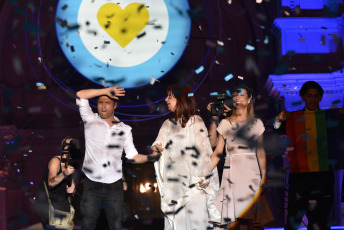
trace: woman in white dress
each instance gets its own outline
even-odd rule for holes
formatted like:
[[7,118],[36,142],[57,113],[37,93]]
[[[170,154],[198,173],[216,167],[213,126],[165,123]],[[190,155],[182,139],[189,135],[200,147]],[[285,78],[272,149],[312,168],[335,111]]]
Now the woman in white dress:
[[[182,230],[191,229],[204,230],[209,226],[209,221],[215,220],[221,218],[215,206],[215,198],[219,187],[217,169],[212,173],[210,169],[211,165],[211,161],[210,156],[212,152],[208,137],[208,133],[204,123],[201,117],[197,115],[196,103],[192,95],[192,91],[190,87],[186,86],[173,85],[168,88],[166,101],[168,108],[172,113],[171,118],[166,120],[163,124],[155,141],[152,145],[153,151],[162,151],[160,159],[154,164],[161,200],[161,208],[165,215],[165,229]],[[209,187],[201,188],[200,184],[206,183],[210,181]]]
[[218,134],[219,132],[216,148],[211,157],[211,161],[212,169],[216,167],[224,148],[226,144],[226,153],[221,186],[216,201],[216,206],[221,215],[221,221],[219,221],[220,226],[225,227],[229,226],[229,229],[263,229],[263,225],[273,220],[271,212],[267,205],[265,198],[261,198],[262,186],[265,182],[266,178],[266,155],[263,146],[263,134],[265,129],[263,124],[260,119],[255,118],[253,107],[253,99],[252,92],[247,86],[233,91],[233,110],[232,115],[222,120],[217,128]]

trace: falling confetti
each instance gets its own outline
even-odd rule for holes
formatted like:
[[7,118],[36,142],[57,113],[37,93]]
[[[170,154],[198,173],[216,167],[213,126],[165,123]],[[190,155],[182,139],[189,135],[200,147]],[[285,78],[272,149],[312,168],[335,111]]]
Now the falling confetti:
[[153,76],[150,82],[151,85],[155,85],[154,84],[156,80],[157,79]]
[[196,75],[197,74],[201,73],[204,69],[203,65],[201,66],[197,69],[195,71]]
[[217,44],[221,46],[224,46],[224,43],[222,41],[218,40],[217,39]]
[[102,83],[103,87],[106,87],[104,88],[108,87],[104,79],[102,79]]
[[234,77],[233,74],[228,74],[225,78],[224,77],[225,81],[228,81]]
[[39,82],[37,82],[36,85],[37,89],[40,90],[45,90],[46,88],[46,87],[43,83]]
[[255,47],[251,46],[252,45],[247,44],[245,48],[246,49],[250,51],[256,50],[255,49]]

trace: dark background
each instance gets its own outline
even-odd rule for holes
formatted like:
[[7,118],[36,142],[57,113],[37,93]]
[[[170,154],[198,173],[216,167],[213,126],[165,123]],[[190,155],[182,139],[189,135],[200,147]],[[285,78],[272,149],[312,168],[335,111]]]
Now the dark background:
[[[140,153],[147,154],[147,148],[155,139],[162,123],[168,116],[158,117],[167,111],[164,101],[147,106],[137,107],[123,107],[139,104],[145,104],[165,97],[165,91],[169,85],[185,81],[196,90],[194,94],[202,117],[208,126],[210,117],[206,109],[207,104],[213,100],[209,94],[223,89],[228,89],[243,81],[236,77],[242,76],[246,82],[257,94],[256,113],[265,121],[266,131],[265,137],[268,162],[268,200],[276,221],[269,226],[284,226],[284,172],[280,138],[274,134],[271,127],[273,117],[277,114],[278,106],[273,98],[269,96],[264,86],[269,74],[277,73],[330,72],[341,68],[342,50],[321,63],[314,63],[313,59],[307,56],[283,57],[279,55],[279,37],[273,29],[273,20],[277,17],[285,17],[284,12],[291,9],[282,9],[280,1],[271,0],[258,4],[251,0],[234,1],[230,4],[224,0],[190,0],[192,24],[190,39],[184,54],[175,67],[155,84],[127,90],[126,97],[121,98],[119,107],[116,111],[130,116],[118,115],[121,120],[125,120],[133,129],[134,142]],[[75,102],[75,92],[82,89],[103,87],[84,78],[71,66],[60,49],[55,32],[55,12],[57,1],[53,0],[38,1],[5,0],[0,2],[0,97],[1,109],[0,124],[1,128],[0,177],[0,185],[7,188],[6,196],[1,196],[0,201],[7,211],[0,213],[0,221],[6,220],[7,229],[15,229],[37,223],[38,219],[31,207],[32,202],[48,160],[53,156],[60,154],[60,143],[64,136],[74,136],[79,138],[83,147],[83,126]],[[162,229],[162,216],[159,206],[158,192],[150,191],[140,194],[139,189],[140,183],[155,183],[153,166],[148,163],[144,165],[125,165],[125,174],[129,184],[129,189],[126,193],[126,200],[131,210],[131,216],[126,226],[136,228],[155,227]],[[324,11],[301,12],[299,16],[319,15],[324,16],[326,12]],[[157,115],[154,119],[141,121],[141,115]],[[37,81],[45,84],[47,90],[39,90],[36,86]],[[194,72],[202,64],[205,70],[200,75]],[[235,77],[227,82],[223,78],[231,72]],[[342,4],[336,11],[333,16],[342,14]],[[248,43],[256,49],[252,51],[245,49]],[[224,43],[224,47],[216,45],[218,39]],[[269,42],[264,44],[266,38]]]

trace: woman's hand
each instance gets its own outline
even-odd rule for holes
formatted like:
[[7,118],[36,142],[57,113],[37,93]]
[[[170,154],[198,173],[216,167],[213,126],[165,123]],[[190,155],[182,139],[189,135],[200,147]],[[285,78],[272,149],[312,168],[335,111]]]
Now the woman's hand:
[[198,182],[198,183],[200,187],[200,188],[205,189],[209,186],[210,181],[209,180],[205,181],[202,180]]
[[127,191],[128,187],[127,183],[124,179],[123,182],[123,190],[126,191]]
[[207,106],[207,109],[210,113],[211,111],[211,105],[215,103],[214,102],[210,102]]
[[164,150],[161,144],[157,144],[151,147],[152,151],[152,152],[156,152],[160,153]]
[[67,168],[63,170],[63,174],[66,176],[68,176],[74,173],[75,169],[74,167],[69,165],[68,167],[67,165]]
[[225,104],[224,105],[225,109],[224,110],[223,116],[225,116],[225,118],[232,109],[230,108]]
[[75,192],[75,187],[73,183],[71,186],[68,186],[67,184],[66,188],[66,192],[69,194],[74,194]]

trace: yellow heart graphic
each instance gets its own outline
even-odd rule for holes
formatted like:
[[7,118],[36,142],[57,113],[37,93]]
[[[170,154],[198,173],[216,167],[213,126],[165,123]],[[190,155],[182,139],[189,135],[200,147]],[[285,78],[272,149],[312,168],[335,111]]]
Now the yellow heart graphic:
[[126,6],[124,10],[118,5],[114,3],[107,3],[102,6],[99,10],[97,14],[97,18],[98,22],[105,31],[123,48],[127,46],[143,29],[147,24],[149,20],[149,13],[147,9],[143,4],[137,3],[132,3]]

